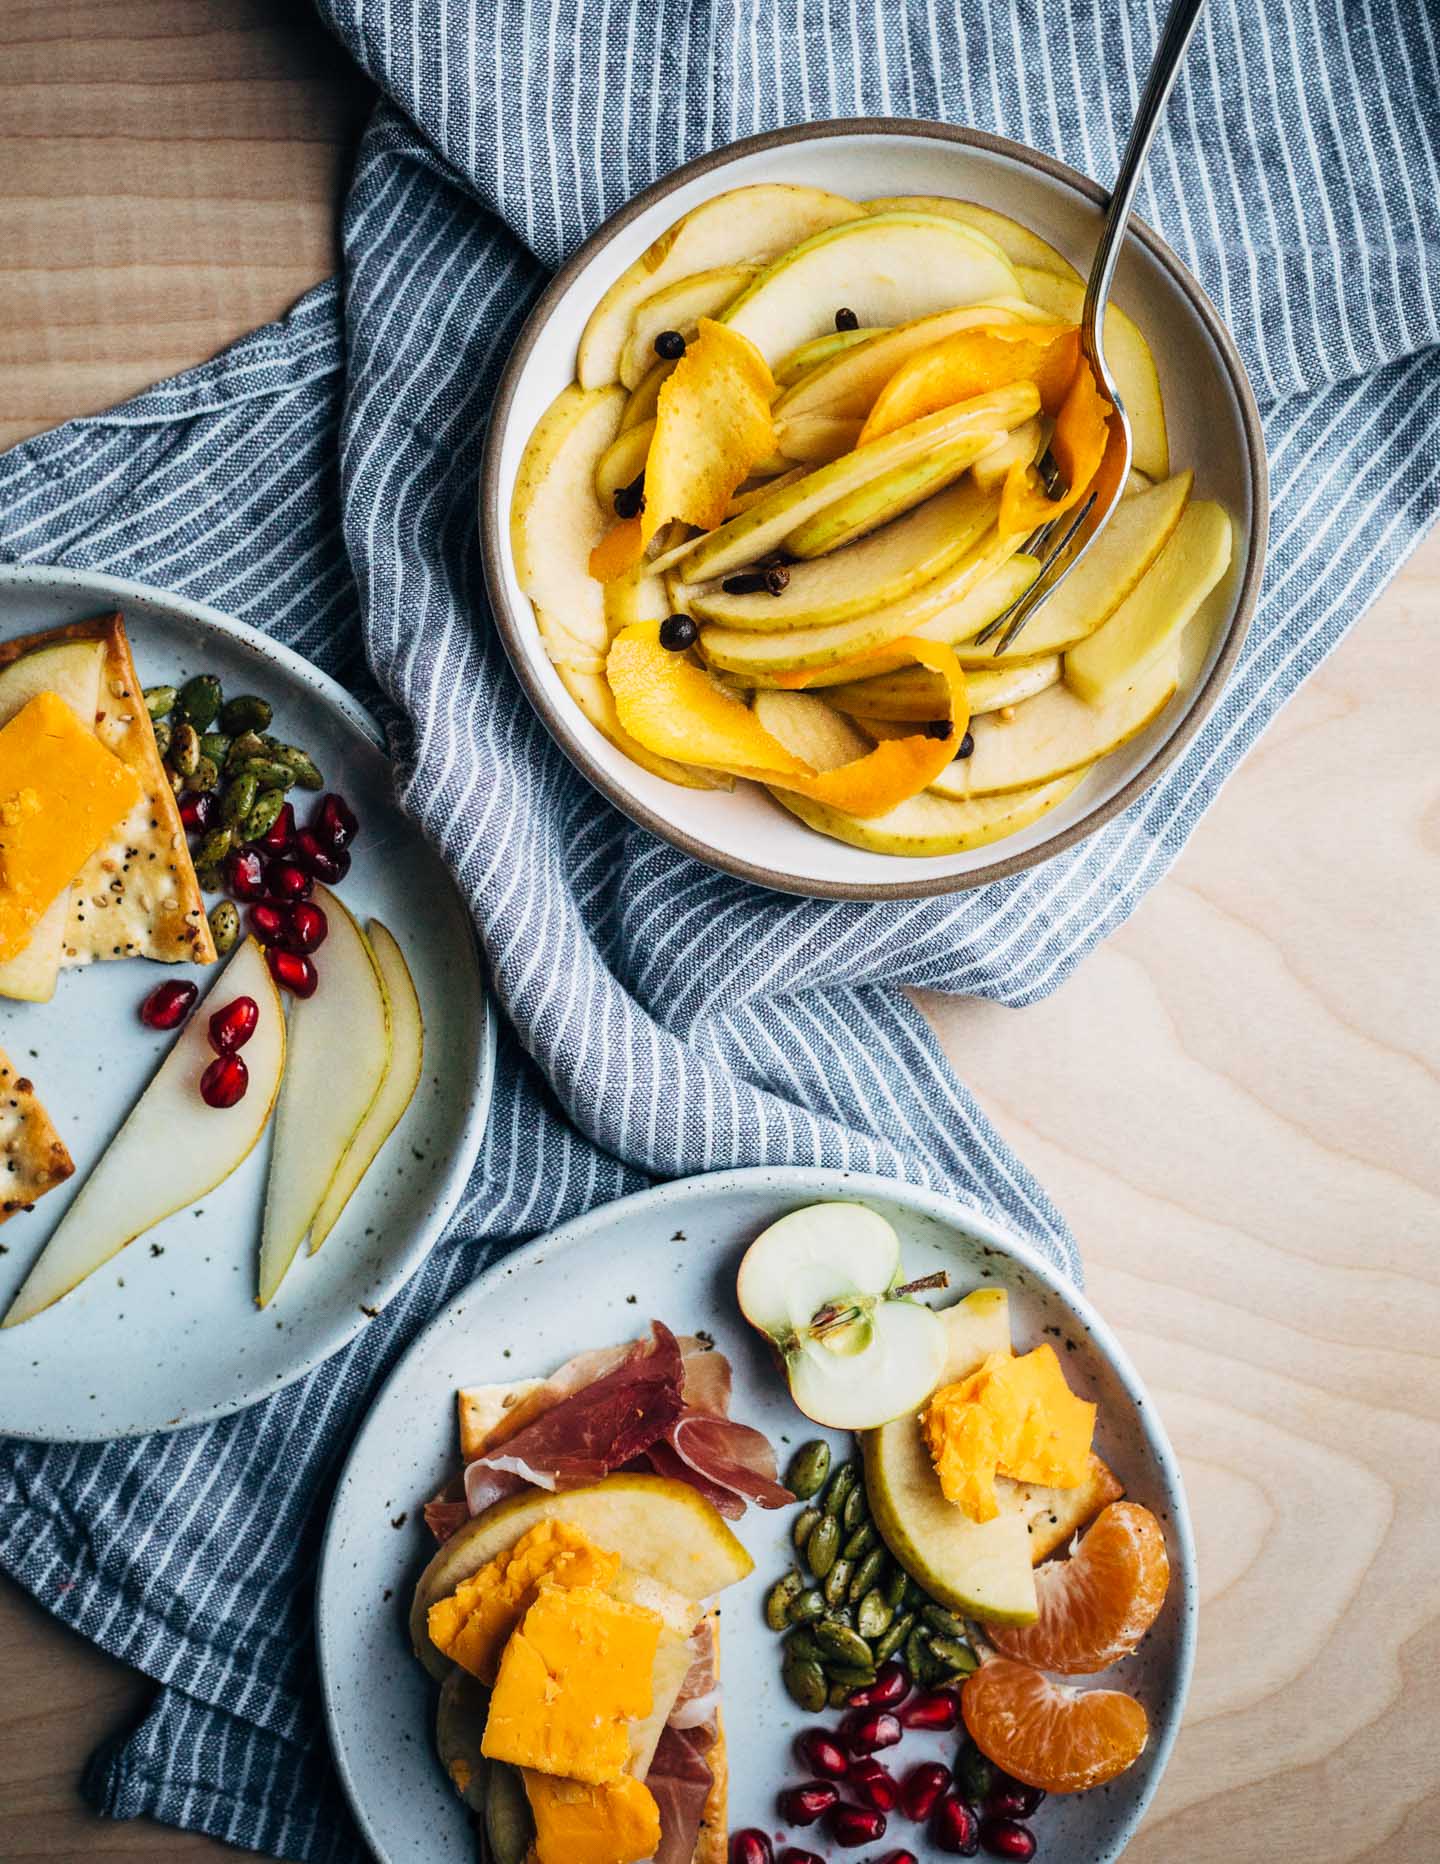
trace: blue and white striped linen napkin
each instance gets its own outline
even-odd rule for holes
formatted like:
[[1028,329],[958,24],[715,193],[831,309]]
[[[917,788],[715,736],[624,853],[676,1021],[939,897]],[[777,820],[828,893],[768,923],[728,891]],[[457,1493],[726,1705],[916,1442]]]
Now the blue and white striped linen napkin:
[[0,1560],[56,1615],[164,1685],[141,1728],[92,1763],[87,1790],[113,1816],[149,1815],[286,1857],[350,1861],[364,1853],[331,1779],[314,1694],[309,1601],[316,1541],[336,1463],[362,1407],[403,1343],[504,1244],[656,1177],[776,1159],[880,1170],[975,1198],[1078,1272],[1064,1223],[949,1070],[898,987],[922,984],[1023,1005],[1051,991],[1165,871],[1238,758],[1409,553],[1440,505],[1440,66],[1427,0],[1215,0],[1204,18],[1151,164],[1141,211],[1195,267],[1239,341],[1264,411],[1275,493],[1271,560],[1261,612],[1222,705],[1165,781],[1084,848],[985,892],[912,905],[812,904],[765,894],[700,867],[610,811],[552,746],[513,682],[487,613],[475,534],[474,487],[495,374],[544,275],[634,191],[706,148],[779,124],[867,112],[922,116],[1007,133],[1108,179],[1158,30],[1152,0],[1011,0],[322,0],[322,13],[382,88],[344,216],[344,275],[218,360],[103,417],[78,421],[0,457],[0,557],[117,571],[205,599],[273,633],[379,701],[392,729],[404,800],[453,865],[471,901],[507,1026],[491,1129],[459,1219],[418,1278],[349,1351],[248,1414],[163,1438],[74,1449],[0,1444]]

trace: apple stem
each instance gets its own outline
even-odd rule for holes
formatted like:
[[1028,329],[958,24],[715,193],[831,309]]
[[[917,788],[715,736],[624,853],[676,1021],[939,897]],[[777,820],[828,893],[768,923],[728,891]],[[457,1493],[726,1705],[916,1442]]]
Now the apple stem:
[[949,1274],[944,1271],[937,1271],[894,1288],[891,1292],[892,1298],[904,1297],[920,1292],[949,1287]]

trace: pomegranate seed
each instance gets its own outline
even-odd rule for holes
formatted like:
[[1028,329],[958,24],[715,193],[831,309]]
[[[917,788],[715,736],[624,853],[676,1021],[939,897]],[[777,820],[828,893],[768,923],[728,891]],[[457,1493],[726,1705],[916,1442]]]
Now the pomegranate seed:
[[287,941],[290,935],[289,915],[282,909],[262,902],[251,907],[249,916],[251,930],[260,943],[267,946],[274,946]]
[[326,884],[333,885],[342,880],[349,871],[350,855],[343,850],[333,851],[325,847],[313,831],[307,828],[299,831],[295,837],[293,847],[294,858],[307,873]]
[[203,1072],[200,1083],[200,1093],[207,1105],[215,1109],[225,1109],[235,1106],[245,1095],[249,1086],[248,1069],[239,1054],[225,1054],[216,1057]]
[[239,849],[226,856],[225,875],[227,888],[234,898],[246,903],[262,900],[267,892],[265,865],[258,853],[251,849]]
[[982,1810],[986,1817],[1001,1819],[1027,1819],[1032,1816],[1046,1797],[1044,1789],[1007,1779],[997,1785],[985,1798]]
[[730,1864],[773,1864],[773,1851],[770,1840],[764,1833],[752,1828],[735,1833],[730,1839],[729,1852]]
[[189,833],[203,833],[213,824],[217,806],[215,792],[188,792],[179,800],[179,812],[182,824]]
[[312,952],[320,946],[328,935],[328,920],[323,910],[312,902],[302,900],[290,907],[288,912],[289,928],[286,942],[291,950],[303,953]]
[[285,801],[271,826],[253,844],[269,854],[282,854],[290,848],[295,834],[295,822],[293,806]]
[[803,1826],[814,1824],[839,1802],[839,1789],[833,1781],[815,1781],[788,1789],[779,1795],[778,1804],[782,1818],[788,1823]]
[[850,1764],[846,1753],[824,1730],[816,1728],[804,1732],[796,1739],[795,1748],[802,1764],[815,1775],[837,1779],[844,1777]]
[[863,1803],[878,1811],[889,1812],[895,1808],[898,1798],[898,1787],[894,1778],[882,1764],[870,1757],[865,1757],[853,1763],[848,1771],[847,1782]]
[[315,966],[309,957],[273,947],[267,951],[267,963],[275,982],[299,998],[308,998],[314,994],[319,980]]
[[853,1754],[860,1755],[891,1747],[899,1742],[903,1733],[900,1721],[894,1715],[887,1712],[855,1711],[845,1717],[840,1729],[841,1736]]
[[308,873],[291,861],[275,860],[270,863],[267,878],[268,890],[271,898],[280,904],[287,905],[307,899],[313,889],[313,879]]
[[874,1683],[854,1690],[847,1699],[852,1708],[890,1708],[903,1701],[910,1691],[911,1679],[904,1665],[891,1660],[880,1667]]
[[951,1775],[948,1768],[937,1762],[918,1764],[907,1772],[900,1786],[900,1808],[908,1818],[922,1824],[927,1820],[951,1784]]
[[902,1849],[887,1854],[877,1864],[918,1864],[918,1860],[913,1852]]
[[872,1809],[841,1804],[832,1811],[829,1828],[830,1834],[836,1844],[844,1848],[853,1848],[878,1841],[884,1837],[887,1826],[886,1814]]
[[1025,1861],[1033,1858],[1036,1851],[1036,1839],[1027,1827],[1010,1818],[986,1818],[979,1827],[979,1841],[989,1854],[996,1857]]
[[906,1728],[927,1731],[949,1731],[958,1725],[960,1717],[959,1698],[953,1691],[938,1690],[917,1695],[899,1711],[899,1718]]
[[140,1011],[141,1020],[149,1027],[162,1030],[174,1029],[185,1019],[199,995],[197,984],[190,981],[171,980],[160,984],[145,998]]
[[789,1848],[781,1855],[780,1864],[824,1864],[824,1860],[815,1853],[797,1848]]
[[941,1801],[936,1811],[931,1830],[931,1837],[937,1848],[946,1854],[970,1857],[977,1855],[979,1840],[979,1822],[973,1809],[963,1800],[952,1796]]
[[253,998],[242,995],[212,1014],[209,1021],[209,1041],[216,1053],[222,1055],[233,1053],[245,1045],[254,1033],[258,1023],[258,1006]]
[[337,853],[347,848],[359,831],[358,819],[343,798],[334,792],[322,797],[314,824],[315,831],[322,843],[332,851]]

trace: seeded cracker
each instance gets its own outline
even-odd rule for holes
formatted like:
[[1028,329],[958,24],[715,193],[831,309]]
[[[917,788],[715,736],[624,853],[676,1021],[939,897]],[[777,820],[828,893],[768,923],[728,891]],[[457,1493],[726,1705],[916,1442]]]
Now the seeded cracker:
[[0,644],[0,666],[29,650],[64,640],[104,640],[106,651],[95,729],[100,742],[133,771],[145,791],[139,804],[83,868],[72,886],[62,962],[68,968],[110,958],[144,957],[165,962],[214,962],[216,955],[176,802],[160,757],[121,615],[114,613]]
[[32,1205],[36,1199],[72,1175],[74,1162],[39,1099],[29,1078],[17,1074],[4,1052],[0,1050],[0,1224]]

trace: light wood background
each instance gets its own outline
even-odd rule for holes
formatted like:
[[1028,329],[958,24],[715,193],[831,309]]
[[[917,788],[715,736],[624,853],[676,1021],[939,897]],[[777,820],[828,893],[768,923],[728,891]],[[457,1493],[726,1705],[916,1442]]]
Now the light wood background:
[[[1198,1531],[1205,1599],[1199,1667],[1186,1725],[1157,1803],[1129,1855],[1139,1864],[1423,1863],[1440,1857],[1440,1146],[1440,1000],[1434,972],[1440,941],[1440,538],[1432,537],[1384,599],[1250,756],[1172,874],[1056,998],[1022,1013],[930,997],[923,1002],[948,1052],[1072,1219],[1089,1263],[1090,1289],[1152,1384],[1184,1463]],[[299,0],[0,0],[0,445],[131,392],[272,316],[332,267],[336,201],[367,95]],[[77,1799],[77,1776],[92,1746],[142,1713],[150,1686],[57,1626],[14,1588],[0,1585],[0,1858],[218,1859],[222,1847],[154,1826],[96,1821]]]

